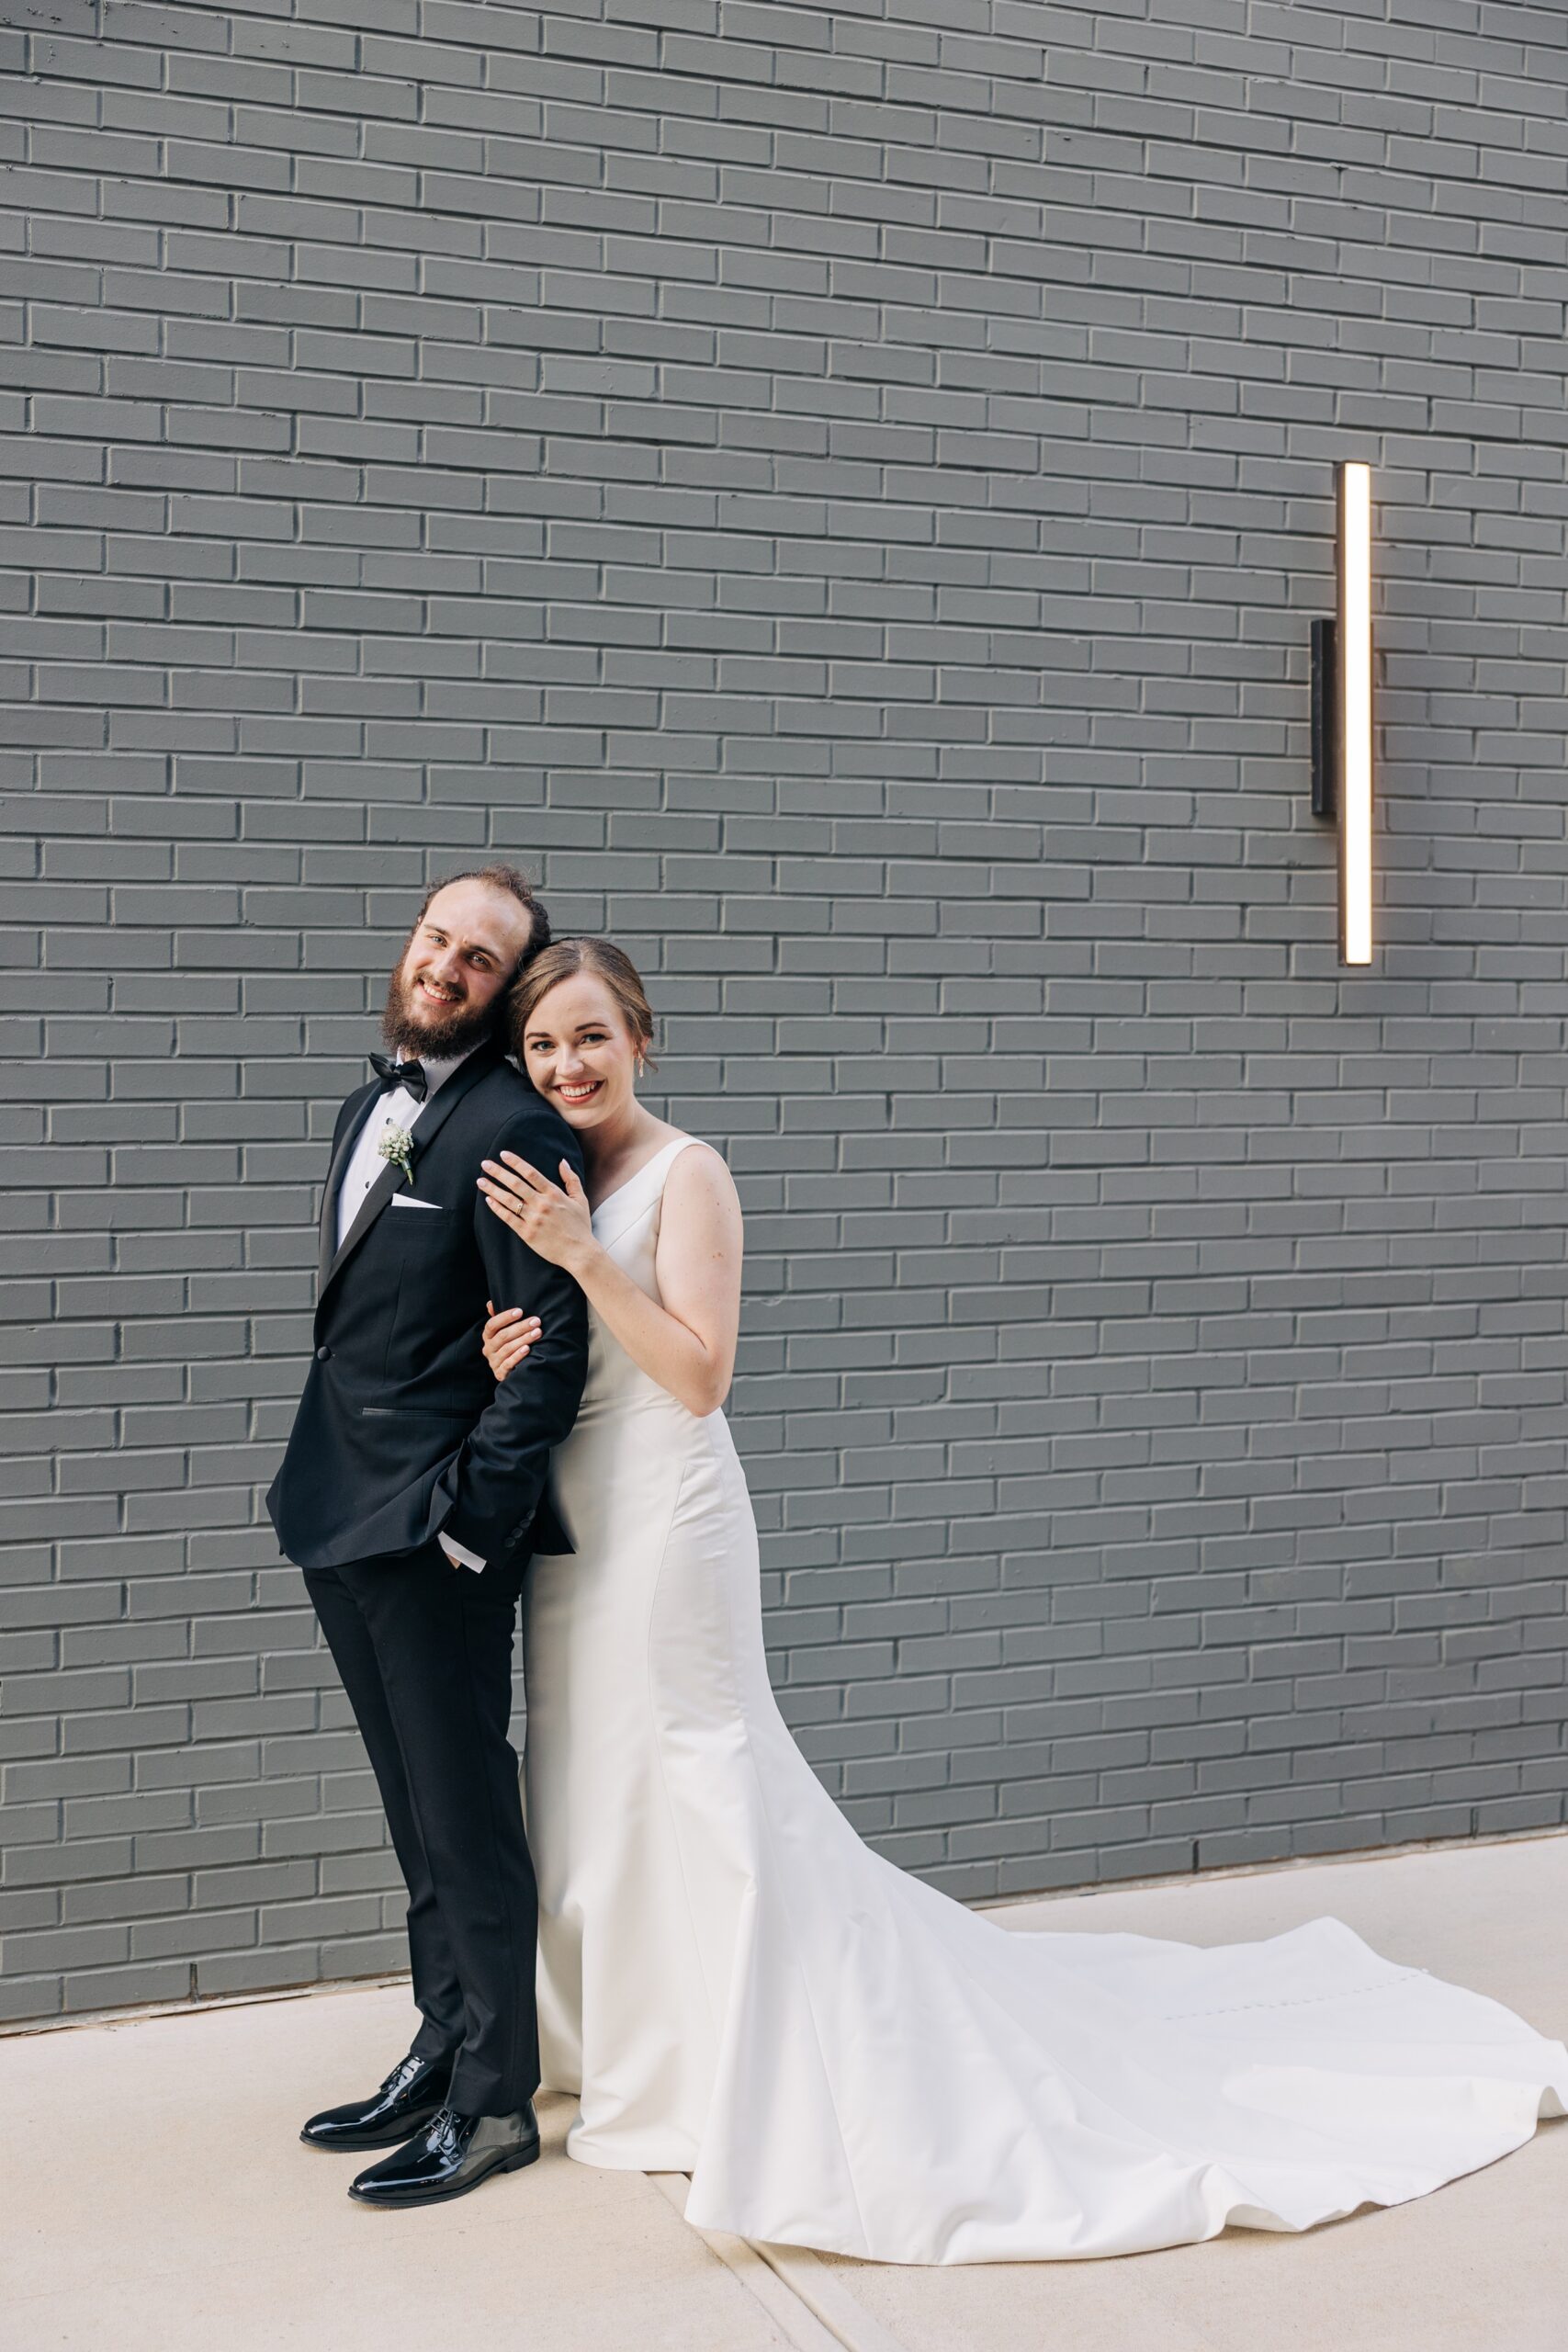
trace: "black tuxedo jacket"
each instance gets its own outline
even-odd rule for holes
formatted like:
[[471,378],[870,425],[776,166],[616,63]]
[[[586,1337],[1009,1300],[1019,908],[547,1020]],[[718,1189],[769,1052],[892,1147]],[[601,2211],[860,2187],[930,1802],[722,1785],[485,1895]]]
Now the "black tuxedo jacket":
[[[266,1500],[284,1553],[304,1568],[329,1566],[416,1550],[441,1532],[490,1564],[529,1551],[571,1549],[546,1492],[549,1452],[574,1422],[586,1374],[586,1303],[571,1277],[536,1256],[495,1216],[476,1187],[482,1159],[511,1148],[555,1181],[563,1157],[581,1174],[581,1153],[571,1130],[491,1044],[479,1046],[427,1101],[412,1129],[412,1185],[394,1164],[385,1165],[338,1249],[337,1193],[357,1135],[380,1093],[374,1082],[350,1096],[339,1114],[322,1206],[315,1350],[284,1460]],[[488,1299],[538,1314],[542,1339],[507,1381],[495,1385],[479,1346]]]

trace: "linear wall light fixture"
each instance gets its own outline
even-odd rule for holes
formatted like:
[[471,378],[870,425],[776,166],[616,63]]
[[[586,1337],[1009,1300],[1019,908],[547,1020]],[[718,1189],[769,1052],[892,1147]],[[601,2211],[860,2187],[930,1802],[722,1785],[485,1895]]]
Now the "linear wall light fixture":
[[1365,463],[1345,462],[1337,468],[1337,607],[1335,618],[1315,620],[1312,627],[1313,813],[1337,821],[1338,837],[1340,962],[1350,967],[1371,963],[1373,757],[1371,599],[1371,471]]

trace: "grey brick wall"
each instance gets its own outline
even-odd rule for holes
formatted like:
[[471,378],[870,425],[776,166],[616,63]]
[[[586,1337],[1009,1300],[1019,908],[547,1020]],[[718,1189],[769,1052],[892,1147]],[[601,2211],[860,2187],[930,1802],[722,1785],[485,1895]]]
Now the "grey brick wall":
[[[705,0],[259,0],[238,6],[0,6],[8,218],[2,254],[9,1287],[2,2000],[13,2018],[392,1967],[400,1910],[369,1777],[304,1598],[258,1508],[299,1383],[322,1137],[360,1060],[409,903],[429,876],[496,850],[542,872],[558,927],[608,928],[643,961],[666,1023],[670,1109],[729,1151],[750,1210],[750,1272],[737,1423],[765,1531],[770,1635],[783,1702],[820,1772],[881,1849],[967,1897],[1563,1818],[1565,681],[1568,16],[1487,0],[869,0],[829,9]],[[1307,814],[1307,628],[1330,602],[1331,462],[1370,458],[1380,494],[1383,946],[1370,976],[1336,968],[1332,842]]]

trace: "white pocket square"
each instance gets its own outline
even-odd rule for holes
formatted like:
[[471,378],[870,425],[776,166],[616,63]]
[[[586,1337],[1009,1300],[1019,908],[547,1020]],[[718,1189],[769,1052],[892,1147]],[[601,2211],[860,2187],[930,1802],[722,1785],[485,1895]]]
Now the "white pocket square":
[[442,1213],[442,1204],[422,1200],[405,1194],[394,1193],[391,1199],[390,1206],[410,1209],[421,1209]]

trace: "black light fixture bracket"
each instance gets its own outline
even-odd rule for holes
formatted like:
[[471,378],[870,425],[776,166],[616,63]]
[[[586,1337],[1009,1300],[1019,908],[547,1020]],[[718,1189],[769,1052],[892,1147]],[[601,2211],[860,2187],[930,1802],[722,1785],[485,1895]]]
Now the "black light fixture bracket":
[[1311,685],[1310,692],[1312,783],[1312,808],[1314,817],[1333,822],[1337,816],[1336,739],[1337,652],[1337,625],[1333,617],[1318,617],[1311,623]]

